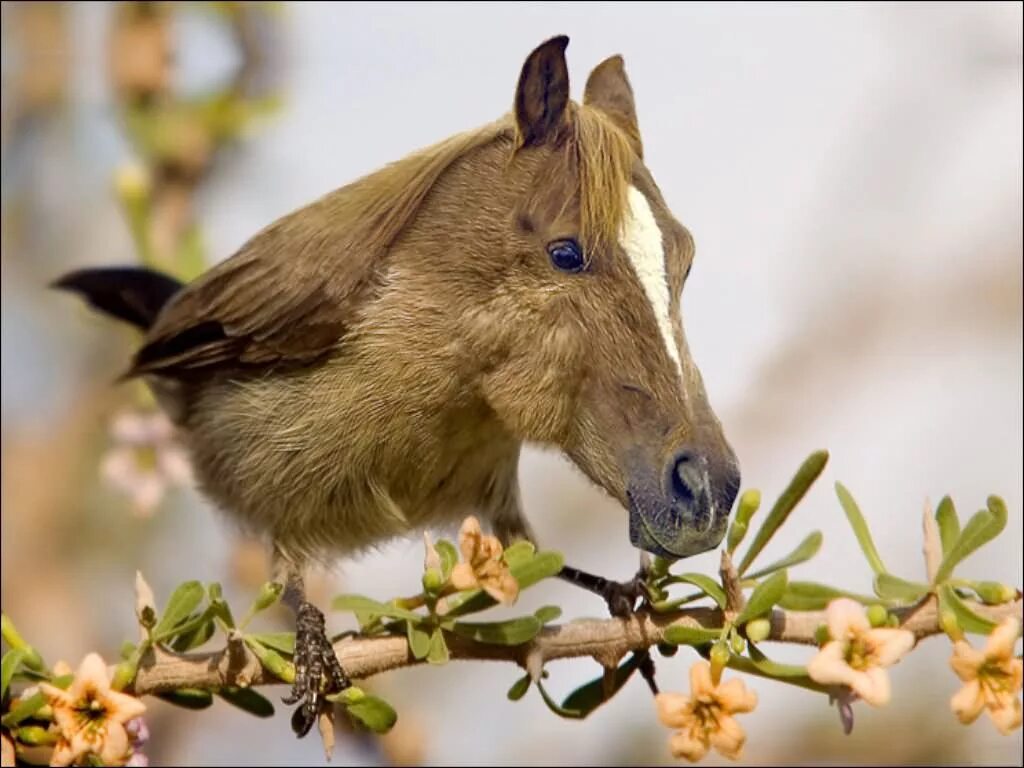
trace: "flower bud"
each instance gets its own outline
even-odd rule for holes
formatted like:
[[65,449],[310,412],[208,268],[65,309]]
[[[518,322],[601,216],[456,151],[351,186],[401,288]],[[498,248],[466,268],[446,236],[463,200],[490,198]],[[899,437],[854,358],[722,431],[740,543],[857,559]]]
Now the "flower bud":
[[55,744],[57,740],[57,735],[51,732],[46,728],[36,725],[29,725],[17,728],[17,741],[22,744],[34,746],[47,745]]
[[741,495],[736,515],[736,520],[741,522],[746,525],[749,524],[752,517],[759,507],[761,502],[761,492],[756,489],[751,489],[746,491]]
[[424,558],[424,571],[436,570],[440,573],[442,566],[442,562],[439,554],[433,542],[429,532],[425,531],[424,536],[425,557]]
[[751,642],[759,642],[767,639],[770,634],[771,625],[769,620],[764,618],[756,618],[746,624],[746,635]]
[[730,527],[728,531],[727,542],[727,549],[731,554],[738,547],[747,533],[748,527],[747,523],[736,520]]
[[283,584],[271,581],[265,583],[261,586],[260,591],[255,600],[253,606],[253,613],[265,610],[277,602],[283,591]]
[[154,595],[152,590],[142,575],[141,571],[137,571],[135,583],[135,613],[140,625],[147,630],[151,630],[155,626],[157,618]]
[[711,672],[713,682],[717,685],[720,679],[721,673],[724,668],[727,664],[731,656],[728,645],[722,641],[718,641],[712,648],[710,654]]
[[430,568],[423,573],[422,580],[422,584],[426,593],[435,594],[441,590],[445,582],[440,569],[434,568]]
[[738,655],[743,653],[746,647],[746,643],[743,637],[738,633],[734,632],[730,637],[730,646],[733,653]]
[[873,604],[867,608],[867,617],[871,626],[876,628],[885,626],[888,620],[889,614],[885,607],[879,604]]
[[982,601],[990,605],[996,605],[1012,601],[1016,596],[1016,591],[1007,585],[996,582],[988,581],[977,582],[973,586],[975,591]]
[[424,536],[425,555],[424,560],[424,572],[422,578],[423,589],[430,594],[436,594],[444,586],[445,580],[442,570],[443,566],[439,552],[435,546],[429,533],[425,531]]

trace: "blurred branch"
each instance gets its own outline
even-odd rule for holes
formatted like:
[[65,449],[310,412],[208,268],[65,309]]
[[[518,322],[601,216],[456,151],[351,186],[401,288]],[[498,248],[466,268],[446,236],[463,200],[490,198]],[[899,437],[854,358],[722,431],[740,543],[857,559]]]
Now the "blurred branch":
[[[537,676],[547,661],[569,658],[590,657],[606,668],[613,667],[626,653],[648,649],[664,641],[665,632],[671,625],[710,630],[721,629],[724,617],[720,609],[692,608],[669,614],[654,614],[642,611],[627,619],[583,620],[547,628],[526,644],[511,646],[480,643],[451,633],[447,635],[451,658],[482,661],[503,661],[515,663]],[[157,649],[142,660],[133,688],[137,696],[186,688],[214,689],[227,685],[263,685],[283,682],[264,670],[247,649],[245,655],[222,652],[176,655]],[[422,663],[414,658],[405,637],[381,637],[346,639],[335,644],[336,655],[349,676],[358,679]],[[787,611],[775,609],[772,613],[769,641],[817,646],[816,632],[825,622],[825,611]],[[942,632],[936,600],[930,597],[915,605],[893,610],[902,628],[912,631],[918,640]],[[971,603],[972,609],[985,618],[996,622],[1010,615],[1022,619],[1022,601],[1019,597],[1012,602],[994,606]]]

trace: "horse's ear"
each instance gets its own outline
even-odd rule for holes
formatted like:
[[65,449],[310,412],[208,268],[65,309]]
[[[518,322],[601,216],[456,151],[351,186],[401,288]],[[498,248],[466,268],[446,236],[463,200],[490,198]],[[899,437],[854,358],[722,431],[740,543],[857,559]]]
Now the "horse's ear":
[[584,104],[599,109],[611,118],[630,138],[638,155],[642,156],[642,145],[636,112],[633,90],[626,75],[623,58],[618,54],[603,61],[589,74],[584,93]]
[[551,39],[540,45],[526,59],[521,72],[515,96],[515,112],[521,146],[541,144],[554,137],[567,121],[567,108],[569,101],[569,82],[565,51],[570,38],[563,35]]

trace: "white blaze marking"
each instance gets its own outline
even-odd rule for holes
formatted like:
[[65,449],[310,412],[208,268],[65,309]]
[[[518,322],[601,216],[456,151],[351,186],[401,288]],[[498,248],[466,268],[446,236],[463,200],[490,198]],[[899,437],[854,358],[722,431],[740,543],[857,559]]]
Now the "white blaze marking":
[[670,312],[671,300],[667,277],[662,236],[648,201],[643,193],[631,185],[628,190],[629,211],[620,236],[620,243],[627,255],[642,285],[653,312],[666,349],[677,368],[681,381],[683,376],[681,362],[673,331]]

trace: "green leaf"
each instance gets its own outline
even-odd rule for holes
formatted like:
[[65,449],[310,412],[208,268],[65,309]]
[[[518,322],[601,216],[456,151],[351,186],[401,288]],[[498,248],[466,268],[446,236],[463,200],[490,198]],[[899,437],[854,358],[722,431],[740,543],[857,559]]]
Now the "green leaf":
[[740,564],[738,571],[739,575],[745,574],[756,557],[784,522],[823,470],[828,460],[828,451],[817,451],[809,456],[803,463],[792,480],[771,509],[757,533]]
[[523,644],[534,638],[541,630],[542,624],[536,616],[525,616],[504,621],[482,623],[456,622],[452,627],[452,631],[459,635],[481,643],[511,646]]
[[284,590],[283,584],[273,581],[263,583],[249,610],[247,617],[249,618],[269,608],[279,600]]
[[934,515],[938,525],[942,547],[944,555],[948,555],[960,535],[960,522],[953,501],[949,496],[945,496],[940,502]]
[[563,718],[570,719],[582,719],[585,715],[576,710],[567,710],[553,700],[539,680],[535,682],[538,691],[549,710]]
[[423,659],[427,657],[431,649],[431,634],[421,628],[417,622],[406,621],[407,633],[407,639],[414,658],[419,659]]
[[370,598],[359,595],[341,595],[334,598],[331,605],[334,610],[358,612],[375,616],[384,616],[416,622],[421,621],[424,617],[412,611],[390,604],[381,603]]
[[450,656],[447,644],[444,638],[443,632],[440,628],[436,628],[430,636],[429,641],[429,648],[426,656],[428,663],[435,665],[443,665],[448,663]]
[[749,646],[750,659],[758,669],[776,679],[797,678],[803,678],[808,677],[806,666],[781,664],[770,659],[752,642]]
[[3,656],[0,666],[0,699],[5,698],[10,684],[15,674],[25,658],[26,652],[23,648],[17,648],[6,651]]
[[265,646],[253,636],[244,636],[244,641],[266,670],[271,674],[286,683],[292,683],[295,678],[295,670],[293,665],[282,657],[277,651]]
[[177,652],[185,652],[201,646],[211,638],[215,630],[215,626],[212,615],[212,611],[207,611],[194,621],[187,622],[187,628],[179,633],[171,643],[171,647]]
[[37,651],[23,639],[13,623],[5,613],[0,612],[0,632],[4,641],[13,649],[24,651],[23,661],[24,665],[38,672],[46,672],[45,664]]
[[859,595],[814,582],[802,581],[788,582],[784,596],[778,601],[778,605],[786,610],[803,611],[823,610],[834,599],[842,597],[849,598],[866,605],[877,603],[877,598],[868,596]]
[[[519,584],[521,591],[544,579],[555,576],[562,570],[563,558],[559,552],[539,552],[530,559],[510,565],[510,571]],[[468,591],[461,600],[451,600],[447,617],[452,618],[483,610],[497,604],[489,595],[481,590]]]
[[637,657],[633,655],[617,668],[611,678],[610,687],[606,688],[607,684],[603,675],[587,683],[570,693],[561,704],[562,710],[578,712],[580,718],[584,718],[615,695],[626,683],[638,667]]
[[743,540],[748,530],[750,521],[760,506],[761,500],[760,490],[752,489],[746,491],[740,496],[733,522],[728,532],[727,539],[727,551],[731,555]]
[[[45,698],[41,692],[37,692],[30,697],[23,699],[0,719],[0,724],[9,729],[26,719],[32,716],[47,703]],[[74,679],[74,674],[68,674],[51,679],[50,683],[59,689],[67,689]]]
[[252,688],[248,687],[225,687],[218,690],[216,694],[226,701],[244,711],[257,717],[264,718],[272,717],[274,713],[273,703]]
[[840,482],[835,483],[836,493],[854,532],[859,544],[873,571],[877,574],[887,573],[887,571],[879,555],[872,538],[867,523],[856,502],[850,493]]
[[32,696],[22,700],[13,708],[0,719],[0,724],[9,729],[26,719],[32,716],[47,703],[42,693],[37,693]]
[[534,557],[536,551],[534,545],[530,542],[525,540],[521,540],[516,542],[506,549],[503,554],[504,561],[511,567],[527,562]]
[[697,587],[702,591],[723,609],[726,607],[727,599],[724,591],[720,585],[712,578],[699,573],[685,573],[678,575],[673,575],[668,579],[668,583],[687,583]]
[[38,725],[28,725],[17,729],[15,736],[16,741],[26,745],[35,746],[51,746],[56,744],[59,739],[57,733]]
[[761,654],[757,660],[736,655],[732,655],[728,663],[729,668],[759,677],[770,679],[821,693],[829,693],[829,687],[818,683],[811,679],[804,667],[778,664],[769,660]]
[[170,597],[159,621],[154,628],[152,634],[153,640],[158,642],[166,639],[177,633],[177,627],[185,621],[201,603],[205,595],[205,590],[199,581],[189,581],[180,585]]
[[229,606],[222,597],[211,597],[211,599],[208,611],[211,617],[219,618],[224,625],[230,629],[234,629],[236,626],[231,610]]
[[735,620],[736,625],[742,625],[754,618],[767,614],[772,610],[773,606],[779,602],[785,592],[788,579],[787,571],[783,570],[776,573],[756,586],[747,601],[745,606]]
[[991,495],[988,499],[988,508],[979,512],[972,516],[943,560],[936,575],[936,583],[943,582],[951,576],[956,565],[978,549],[986,544],[1001,533],[1007,523],[1007,509],[1002,499]]
[[905,580],[892,574],[883,572],[876,576],[874,582],[874,590],[878,596],[884,599],[908,603],[915,602],[928,593],[931,588],[927,585]]
[[444,581],[448,580],[454,566],[458,561],[458,553],[455,547],[451,542],[442,539],[436,543],[435,547],[439,555],[441,562],[442,577]]
[[534,584],[544,579],[556,576],[562,569],[564,562],[562,555],[557,552],[550,551],[537,553],[529,560],[510,565],[511,572],[519,584],[521,590],[525,590]]
[[128,687],[136,678],[142,658],[150,649],[151,641],[147,638],[132,652],[130,656],[118,664],[114,670],[111,681],[111,688],[116,691],[121,691]]
[[184,688],[173,691],[154,694],[159,698],[166,702],[186,709],[195,710],[200,710],[205,709],[211,706],[213,702],[212,694],[208,691],[199,689]]
[[701,645],[718,640],[722,633],[720,629],[709,629],[677,624],[667,628],[664,633],[664,642],[676,645]]
[[662,600],[653,603],[651,607],[655,613],[670,613],[676,611],[682,606],[700,599],[707,596],[703,593],[694,593],[671,600]]
[[353,721],[360,724],[375,733],[380,734],[388,732],[394,725],[398,718],[397,714],[390,704],[378,697],[370,695],[366,695],[356,701],[346,704],[346,711]]
[[756,579],[782,569],[791,567],[807,561],[814,557],[820,549],[824,538],[820,531],[813,531],[787,556],[747,576],[747,578]]
[[266,647],[288,655],[293,655],[294,651],[295,637],[294,633],[282,632],[280,633],[271,633],[249,634],[247,637],[255,640]]
[[972,634],[988,635],[996,627],[995,623],[979,615],[969,607],[950,585],[944,584],[939,587],[940,616],[944,611],[950,611],[954,614],[961,629]]
[[510,688],[507,693],[507,698],[511,701],[519,701],[528,691],[532,681],[529,675],[525,675],[518,679]]
[[549,624],[562,616],[562,609],[555,605],[545,605],[537,609],[533,614],[541,624]]

